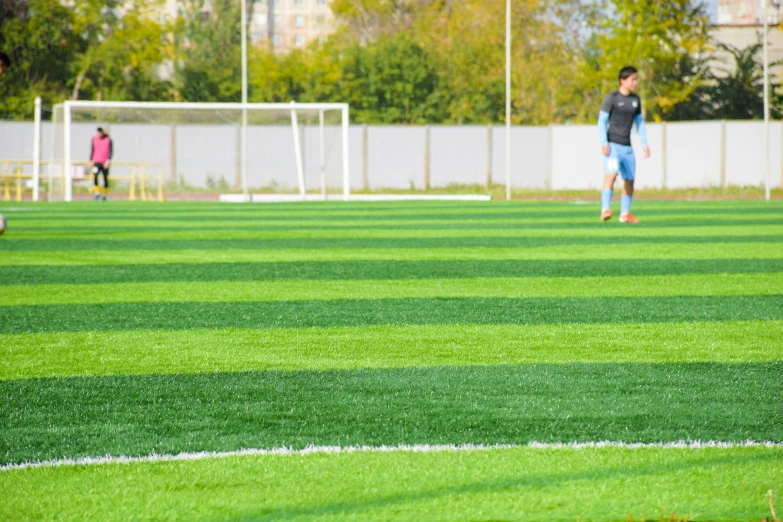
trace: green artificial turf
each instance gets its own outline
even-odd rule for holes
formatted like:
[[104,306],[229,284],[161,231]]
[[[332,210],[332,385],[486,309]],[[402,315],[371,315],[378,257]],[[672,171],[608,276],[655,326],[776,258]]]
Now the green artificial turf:
[[[43,216],[36,214],[36,219],[20,219],[16,214],[8,237],[17,237],[22,232],[26,238],[106,237],[107,232],[117,233],[117,237],[172,237],[172,232],[181,231],[185,237],[203,234],[207,237],[224,232],[216,238],[257,236],[274,237],[473,237],[488,230],[493,235],[507,235],[513,237],[523,235],[567,236],[585,234],[605,236],[652,235],[700,235],[701,230],[707,235],[721,235],[747,232],[752,228],[754,233],[769,233],[779,229],[783,222],[779,211],[759,215],[737,216],[732,219],[720,214],[711,214],[694,219],[675,216],[663,219],[646,219],[644,225],[630,230],[624,225],[608,224],[592,218],[530,219],[496,219],[422,220],[395,222],[393,217],[382,219],[312,219],[282,220],[267,216],[237,216],[227,220],[223,214],[215,214],[211,219],[203,216],[172,219],[171,215],[141,219],[135,215],[129,216],[110,214],[92,215],[66,220],[61,215]],[[59,226],[52,226],[53,221],[59,222]],[[149,231],[154,222],[154,232]]]
[[439,249],[536,248],[556,246],[568,247],[590,245],[607,245],[629,248],[642,244],[646,246],[663,243],[673,245],[716,244],[775,244],[783,242],[783,234],[761,235],[747,235],[726,236],[630,236],[608,237],[591,236],[561,237],[494,237],[485,235],[481,237],[467,238],[309,238],[284,239],[276,238],[230,239],[120,239],[104,238],[100,241],[79,238],[67,239],[10,239],[3,242],[3,251],[8,252],[53,251],[102,251],[125,250],[139,251],[150,250],[204,250],[245,249],[249,250],[322,249]]
[[[598,202],[414,202],[235,205],[207,203],[0,204],[9,228],[0,239],[0,453],[5,463],[67,457],[313,445],[488,443],[543,441],[783,441],[783,248],[783,201],[634,202],[634,212],[644,221],[636,227],[598,221]],[[758,520],[768,515],[766,490],[781,490],[780,447],[724,449],[618,448],[567,450],[504,449],[485,452],[240,457],[185,463],[137,463],[0,471],[0,519],[114,519],[593,520],[658,519],[658,506],[698,520]]]
[[294,226],[274,227],[268,225],[266,220],[259,220],[254,224],[216,221],[184,221],[166,220],[164,226],[156,226],[153,233],[146,222],[129,223],[125,220],[116,222],[81,224],[54,227],[45,221],[24,223],[24,240],[89,240],[104,239],[109,233],[112,240],[199,240],[297,240],[314,239],[320,243],[328,239],[374,240],[427,239],[439,240],[464,238],[471,240],[488,236],[494,241],[505,237],[517,242],[522,238],[533,240],[545,239],[553,241],[561,238],[565,241],[586,241],[595,237],[604,242],[610,239],[637,241],[645,237],[671,237],[680,242],[684,238],[731,237],[748,235],[771,236],[783,233],[783,225],[741,222],[734,225],[726,224],[720,225],[711,220],[701,224],[683,224],[677,227],[660,225],[635,228],[605,226],[553,227],[506,224],[452,223],[447,226],[408,226],[402,227],[385,225],[359,226],[336,226],[325,223]]
[[770,517],[766,492],[783,490],[783,452],[782,448],[686,449],[569,449],[543,450],[523,448],[453,453],[360,453],[331,455],[235,457],[191,462],[147,463],[34,469],[0,473],[0,485],[6,501],[0,503],[0,518],[10,520],[161,520],[324,521],[328,520],[559,521],[589,520],[626,521],[629,515],[635,520],[668,520],[672,513],[698,521],[756,521]]
[[294,296],[299,299],[341,299],[463,297],[501,297],[518,298],[541,297],[630,297],[653,296],[768,295],[783,291],[783,273],[748,274],[588,277],[473,278],[413,280],[359,280],[350,282],[321,280],[235,282],[237,281],[156,283],[90,284],[55,285],[51,284],[0,286],[0,303],[6,306],[27,305],[178,301],[221,302],[290,300]]
[[720,323],[674,323],[542,325],[435,325],[289,329],[138,330],[118,332],[91,332],[0,335],[0,379],[131,374],[166,374],[282,370],[423,367],[443,365],[472,365],[562,363],[600,363],[769,362],[783,360],[783,321],[732,321]]
[[0,463],[101,455],[129,455],[323,445],[365,445],[559,442],[612,440],[630,442],[783,440],[783,362],[728,364],[717,363],[508,365],[346,370],[81,377],[0,381]]
[[[89,265],[67,264],[3,266],[0,272],[0,285],[41,284],[88,284],[146,282],[173,282],[296,280],[352,281],[365,279],[376,280],[413,280],[447,278],[454,279],[482,277],[569,277],[660,276],[690,274],[741,274],[783,272],[783,257],[765,258],[683,259],[639,259],[608,262],[601,260],[422,260],[291,262],[264,262],[252,263],[238,262],[210,263],[206,262],[142,264],[133,263],[134,258],[125,258],[120,265]],[[23,296],[25,288],[10,290]]]
[[359,249],[355,248],[294,249],[285,250],[225,248],[221,249],[104,250],[49,250],[21,251],[9,250],[0,257],[0,266],[20,265],[111,265],[131,263],[248,263],[283,261],[388,261],[399,259],[444,261],[449,260],[568,260],[576,258],[609,262],[652,258],[667,259],[758,259],[779,257],[781,246],[775,243],[763,243],[743,242],[725,244],[719,243],[692,243],[672,244],[668,243],[638,244],[633,248],[620,244],[602,245],[554,246],[530,248],[512,247],[481,248],[467,247],[431,249],[421,248],[394,249],[390,248]]
[[[99,215],[155,219],[169,219],[219,216],[224,219],[245,219],[255,217],[273,217],[286,220],[334,218],[360,218],[371,216],[395,219],[401,221],[429,216],[440,219],[495,218],[512,217],[532,219],[578,216],[586,219],[597,218],[600,211],[600,203],[597,197],[589,201],[502,201],[480,202],[445,201],[321,202],[297,203],[273,203],[243,207],[226,203],[154,202],[132,202],[117,200],[101,205],[88,201],[34,207],[29,204],[0,203],[0,211],[18,216],[24,211],[23,219],[38,219],[42,216],[56,216],[63,219],[79,219]],[[780,211],[783,205],[780,200],[767,201],[753,200],[708,200],[652,201],[637,197],[633,204],[636,212],[652,219],[668,216],[684,216],[693,219],[712,214],[743,217]]]
[[241,302],[165,302],[16,306],[0,307],[0,334],[27,333],[158,329],[175,330],[213,328],[305,328],[339,326],[366,326],[403,324],[539,324],[652,323],[694,321],[783,320],[783,295],[654,297],[634,297],[506,298],[442,298],[354,299]]

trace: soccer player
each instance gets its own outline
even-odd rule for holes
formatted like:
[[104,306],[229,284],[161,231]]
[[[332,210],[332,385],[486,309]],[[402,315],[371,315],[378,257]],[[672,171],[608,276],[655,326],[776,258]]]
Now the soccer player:
[[624,66],[619,73],[619,89],[609,94],[602,103],[598,121],[602,151],[605,158],[605,178],[602,194],[602,204],[601,219],[607,222],[612,216],[611,205],[614,183],[619,172],[624,181],[619,222],[636,224],[640,222],[630,212],[634,190],[635,170],[635,159],[630,138],[632,125],[635,121],[642,145],[644,158],[648,158],[650,154],[643,117],[640,98],[633,92],[637,86],[638,78],[637,69],[632,66]]
[[[100,199],[106,201],[109,188],[108,179],[110,165],[113,152],[113,142],[103,128],[99,127],[91,142],[90,164],[90,168],[94,175],[94,189],[95,195],[94,199],[97,201]],[[99,174],[103,174],[104,185],[102,198],[100,193],[99,178]]]
[[1,76],[10,68],[11,64],[11,62],[9,56],[4,52],[0,52],[0,76]]

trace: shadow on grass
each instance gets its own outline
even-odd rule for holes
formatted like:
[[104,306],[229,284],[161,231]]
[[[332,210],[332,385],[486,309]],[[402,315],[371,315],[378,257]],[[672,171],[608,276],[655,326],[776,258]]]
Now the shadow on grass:
[[[408,503],[424,502],[471,494],[492,493],[502,493],[524,488],[539,489],[555,487],[565,487],[569,482],[588,481],[594,484],[609,480],[642,478],[675,473],[696,468],[703,472],[720,466],[731,465],[743,466],[757,464],[761,465],[779,461],[780,453],[757,453],[753,455],[710,455],[697,461],[685,459],[677,461],[639,467],[618,467],[602,470],[489,480],[462,485],[421,491],[399,493],[371,498],[365,498],[350,502],[335,502],[299,508],[282,508],[272,509],[258,515],[250,515],[240,519],[246,522],[272,520],[285,520],[342,514],[350,516],[361,517],[363,511],[386,508]],[[533,518],[540,520],[549,520],[544,516],[539,515]],[[624,520],[608,515],[607,520]],[[574,512],[572,518],[577,518],[580,513]]]

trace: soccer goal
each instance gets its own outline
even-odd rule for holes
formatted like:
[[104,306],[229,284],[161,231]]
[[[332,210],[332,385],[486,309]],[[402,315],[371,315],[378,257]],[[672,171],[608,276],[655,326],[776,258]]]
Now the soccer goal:
[[345,104],[294,103],[276,104],[67,101],[55,106],[53,112],[53,136],[46,176],[50,199],[70,201],[90,183],[89,163],[92,137],[101,126],[114,142],[110,183],[129,184],[141,184],[139,190],[160,191],[164,183],[168,191],[190,191],[205,190],[231,193],[231,201],[250,201],[253,195],[278,194],[291,199],[326,199],[327,195],[350,199],[349,157],[349,106]]

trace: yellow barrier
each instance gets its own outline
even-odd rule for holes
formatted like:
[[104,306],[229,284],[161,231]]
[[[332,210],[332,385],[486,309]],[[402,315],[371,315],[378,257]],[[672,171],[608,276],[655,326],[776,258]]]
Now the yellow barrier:
[[158,201],[161,202],[165,201],[165,199],[163,191],[163,169],[161,165],[158,165]]
[[[155,163],[132,162],[112,161],[111,167],[129,167],[131,172],[129,176],[111,174],[111,180],[129,180],[129,190],[128,199],[132,201],[136,200],[137,182],[139,199],[143,201],[152,201],[156,198],[151,195],[152,181],[151,171],[152,167],[157,167],[158,172],[157,181],[157,201],[165,201],[163,189],[163,169],[161,164]],[[23,201],[23,180],[33,180],[33,174],[23,172],[23,166],[29,166],[33,164],[32,160],[0,160],[0,182],[3,188],[2,201],[11,201],[11,185],[15,185],[15,201],[19,202]],[[49,182],[50,187],[55,176],[41,172],[40,180]],[[74,161],[71,165],[89,167],[89,161]],[[86,176],[71,178],[75,182],[90,180],[89,172]],[[41,168],[57,162],[41,161]],[[47,200],[52,197],[48,191],[46,195]]]
[[[3,194],[2,201],[7,202],[11,201],[10,184],[11,183],[5,182],[3,185]],[[20,196],[21,198],[21,195],[17,189],[17,197],[16,201],[21,201]]]
[[23,162],[11,160],[0,161],[3,168],[0,172],[0,183],[2,183],[3,191],[2,201],[9,202],[12,200],[11,193],[11,185],[15,185],[13,201],[20,202],[23,200],[23,180],[29,179],[33,178],[32,174],[28,174],[24,173],[22,168]]
[[143,164],[140,169],[139,184],[139,192],[141,201],[146,201],[148,200],[145,188],[145,172],[146,170]]
[[131,201],[135,201],[136,199],[135,193],[136,177],[136,165],[131,166],[131,179],[129,195],[129,200]]

